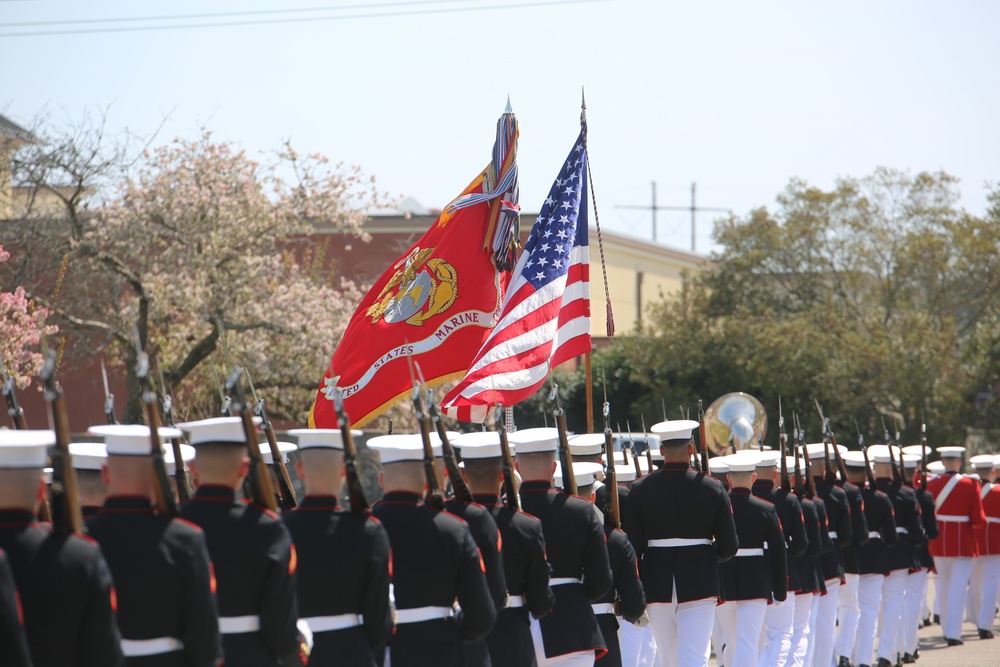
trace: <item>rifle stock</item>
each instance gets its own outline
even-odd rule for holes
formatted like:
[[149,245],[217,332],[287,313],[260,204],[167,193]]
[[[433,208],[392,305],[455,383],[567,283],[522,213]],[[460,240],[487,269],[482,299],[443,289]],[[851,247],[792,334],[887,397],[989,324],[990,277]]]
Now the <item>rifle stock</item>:
[[[139,382],[143,407],[147,425],[150,433],[151,455],[153,471],[153,500],[159,514],[168,517],[176,517],[178,513],[177,504],[169,484],[159,432],[160,422],[158,400],[149,377],[150,362],[137,333],[136,338],[136,374]],[[184,465],[182,459],[175,461],[175,467]]]
[[779,396],[779,441],[780,465],[780,489],[786,492],[792,492],[792,487],[787,464],[787,436],[785,432],[784,423],[781,407],[781,401]]
[[251,408],[246,398],[244,390],[240,381],[242,372],[237,366],[232,372],[226,383],[226,390],[236,396],[231,405],[236,411],[242,422],[248,455],[250,462],[247,478],[247,484],[250,497],[249,500],[260,507],[273,511],[278,509],[277,500],[271,480],[268,469],[261,456]]
[[344,461],[351,511],[356,514],[364,516],[370,515],[370,508],[362,484],[357,458],[357,452],[352,433],[350,421],[344,407],[342,393],[338,386],[334,393],[334,406],[344,447]]
[[706,475],[710,474],[708,457],[707,440],[704,417],[703,401],[699,398],[698,403],[699,440],[700,452],[701,472]]
[[503,407],[498,405],[495,412],[495,421],[500,441],[504,492],[505,496],[505,504],[510,510],[521,511],[520,502],[514,478],[513,462],[508,440],[506,426],[503,416]]
[[13,377],[7,371],[0,359],[0,371],[2,371],[2,390],[7,406],[7,411],[16,430],[25,430],[28,428],[24,413],[17,399],[15,386]]
[[442,446],[442,453],[449,479],[450,479],[455,499],[461,502],[468,503],[473,502],[472,495],[459,469],[454,450],[449,441],[442,416],[433,401],[431,394],[432,390],[428,389],[428,402],[430,417],[434,424]]
[[926,423],[921,423],[921,432],[922,436],[921,441],[921,490],[927,492],[927,474],[928,476],[926,451],[927,447],[926,428]]
[[572,457],[568,442],[568,433],[564,411],[559,404],[558,393],[558,385],[554,384],[549,398],[553,406],[553,414],[556,424],[559,442],[558,453],[563,480],[563,492],[572,495],[577,495],[577,487],[572,464]]
[[[191,498],[192,490],[188,470],[183,458],[180,438],[172,437],[170,441],[174,462],[174,478],[179,502],[183,503]],[[172,410],[172,399],[162,379],[162,370],[161,373],[161,388],[163,392],[162,409],[164,421],[168,427],[176,427]]]
[[53,530],[62,533],[82,533],[83,527],[76,472],[72,465],[71,456],[69,449],[70,433],[63,392],[55,377],[56,352],[49,350],[41,374],[41,378],[45,387],[44,395],[49,407],[50,421],[56,437],[56,443],[49,449],[49,457],[53,470],[49,501]]

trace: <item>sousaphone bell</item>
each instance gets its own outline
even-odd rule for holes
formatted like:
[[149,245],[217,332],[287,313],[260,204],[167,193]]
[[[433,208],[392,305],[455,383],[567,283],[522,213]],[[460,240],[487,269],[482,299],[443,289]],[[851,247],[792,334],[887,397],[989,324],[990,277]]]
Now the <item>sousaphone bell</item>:
[[741,392],[733,392],[725,395],[715,400],[707,409],[704,416],[707,450],[714,456],[722,456],[744,449],[760,449],[766,433],[767,423],[766,413],[761,402],[751,395]]

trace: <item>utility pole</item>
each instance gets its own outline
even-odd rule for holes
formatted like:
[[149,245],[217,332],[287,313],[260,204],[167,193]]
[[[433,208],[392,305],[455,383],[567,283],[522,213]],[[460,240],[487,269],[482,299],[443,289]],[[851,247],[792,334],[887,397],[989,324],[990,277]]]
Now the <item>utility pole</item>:
[[696,253],[696,215],[697,211],[718,212],[731,212],[731,208],[699,207],[696,203],[696,183],[691,183],[691,198],[690,205],[685,207],[677,206],[658,206],[657,199],[656,181],[652,181],[652,207],[636,205],[619,205],[614,208],[621,209],[647,209],[651,211],[652,221],[652,239],[655,244],[657,240],[657,212],[661,210],[668,211],[689,211],[691,218],[691,252]]

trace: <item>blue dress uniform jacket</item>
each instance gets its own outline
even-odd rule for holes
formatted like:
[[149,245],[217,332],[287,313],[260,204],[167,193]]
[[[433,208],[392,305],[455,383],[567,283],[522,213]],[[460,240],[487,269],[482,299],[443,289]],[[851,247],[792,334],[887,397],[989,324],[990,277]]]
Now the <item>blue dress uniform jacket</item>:
[[[500,534],[492,515],[482,506],[476,503],[465,503],[453,498],[446,501],[446,510],[465,521],[480,553],[484,567],[491,599],[497,612],[504,607],[506,599],[506,585],[502,561]],[[489,649],[485,637],[465,645],[466,667],[490,667]]]
[[31,667],[31,659],[29,653],[26,636],[21,617],[21,610],[13,574],[6,554],[0,549],[0,654],[4,659],[4,664],[10,667]]
[[916,547],[919,566],[925,568],[934,568],[934,562],[929,550],[929,541],[938,538],[939,532],[936,517],[936,507],[934,498],[931,493],[920,488],[914,488],[915,497],[921,509],[921,516],[926,537],[926,542]]
[[793,579],[798,583],[794,589],[801,594],[818,593],[826,589],[817,569],[818,559],[822,551],[822,540],[819,515],[816,504],[811,500],[803,496],[799,499],[807,538],[808,546],[805,553],[791,559],[790,567],[795,573]]
[[536,517],[507,508],[496,495],[477,495],[473,499],[486,508],[494,518],[501,535],[502,559],[508,596],[513,599],[523,599],[523,606],[499,609],[495,626],[487,638],[492,667],[533,667],[536,663],[529,623],[529,613],[536,618],[541,618],[550,612],[554,603],[554,595],[549,585],[550,570],[546,557],[545,542],[541,523]]
[[876,482],[879,489],[887,494],[892,503],[895,524],[899,533],[900,529],[907,531],[900,535],[896,545],[888,550],[889,571],[902,569],[913,570],[920,567],[918,558],[917,547],[926,542],[926,535],[924,531],[920,510],[915,494],[912,488],[893,483],[889,478],[878,478]]
[[0,512],[0,548],[7,553],[20,597],[28,643],[34,667],[125,667],[125,660],[120,647],[120,636],[113,604],[114,594],[111,574],[96,542],[81,535],[56,534],[36,523],[32,511],[3,508]]
[[462,611],[453,618],[397,625],[390,646],[392,667],[464,667],[463,644],[482,638],[492,629],[496,616],[479,551],[464,521],[454,515],[428,507],[417,494],[392,490],[373,506],[373,513],[382,523],[389,537],[393,552],[392,578],[396,608],[400,610],[427,607],[452,607],[457,599]]
[[779,515],[786,545],[786,551],[788,578],[788,592],[794,592],[800,590],[797,572],[796,568],[792,566],[793,559],[805,553],[809,546],[809,542],[806,531],[801,503],[795,494],[777,488],[772,480],[757,480],[751,487],[752,494],[770,502],[776,507]]
[[309,618],[355,614],[362,616],[363,625],[335,630],[313,631],[314,644],[309,659],[310,667],[332,667],[336,665],[371,667],[391,637],[392,619],[389,604],[390,550],[388,534],[377,518],[358,515],[339,506],[337,496],[316,495],[304,497],[298,507],[282,516],[295,545],[298,563],[296,575],[299,614],[301,618]]
[[[718,480],[693,470],[685,463],[668,463],[661,470],[649,474],[634,482],[622,513],[623,526],[639,558],[641,579],[648,603],[687,602],[721,596],[718,564],[734,556],[739,546],[729,495]],[[650,540],[670,538],[715,540],[712,544],[663,548],[646,546]],[[673,600],[675,581],[678,600]]]
[[[614,583],[612,588],[598,603],[617,604],[622,617],[627,622],[633,623],[639,619],[646,610],[646,602],[639,576],[636,555],[626,534],[619,529],[606,526],[605,531],[611,569]],[[595,615],[609,651],[595,662],[602,667],[622,667],[621,649],[618,634],[619,623],[614,613],[604,613]]]
[[[181,516],[201,527],[204,531],[217,582],[217,600],[225,662],[226,666],[261,667],[295,664],[298,659],[299,645],[296,624],[298,617],[295,574],[296,557],[291,538],[281,519],[274,513],[244,501],[236,501],[233,489],[224,486],[202,485],[181,509]],[[226,618],[259,616],[259,630],[234,633],[226,632]]]
[[156,515],[149,498],[116,496],[107,498],[101,510],[87,522],[88,532],[99,544],[114,579],[119,613],[118,621],[123,640],[144,640],[167,637],[178,639],[183,643],[183,650],[127,658],[130,667],[210,667],[217,664],[222,657],[212,570],[204,534],[201,529],[184,520],[174,520]]
[[864,510],[868,526],[871,532],[876,532],[880,533],[880,538],[870,537],[867,543],[860,547],[858,551],[859,574],[879,574],[888,575],[890,571],[889,565],[888,552],[898,541],[898,536],[894,519],[892,502],[884,492],[866,486],[861,492],[864,503]]
[[860,566],[858,558],[860,549],[869,539],[869,528],[864,506],[864,501],[860,487],[850,482],[837,482],[847,496],[851,514],[853,542],[849,544],[842,543],[842,551],[845,573],[859,574]]
[[822,553],[820,557],[824,580],[838,579],[843,583],[845,579],[843,552],[841,547],[852,544],[854,538],[851,511],[847,493],[841,488],[835,484],[826,482],[820,477],[814,477],[817,494],[823,501],[826,508],[828,535],[833,544],[833,548]]
[[724,599],[728,601],[738,601],[759,599],[785,601],[787,594],[787,563],[785,541],[775,506],[766,500],[753,496],[748,488],[735,488],[729,492],[740,549],[763,549],[765,555],[737,556],[719,565]]
[[555,602],[552,612],[539,620],[543,638],[545,655],[550,658],[576,652],[594,650],[599,658],[607,649],[591,606],[607,593],[613,585],[608,552],[603,526],[593,504],[587,500],[558,491],[545,481],[524,481],[520,490],[523,510],[541,520],[553,578],[572,578],[582,580],[582,584],[569,584],[554,586]]

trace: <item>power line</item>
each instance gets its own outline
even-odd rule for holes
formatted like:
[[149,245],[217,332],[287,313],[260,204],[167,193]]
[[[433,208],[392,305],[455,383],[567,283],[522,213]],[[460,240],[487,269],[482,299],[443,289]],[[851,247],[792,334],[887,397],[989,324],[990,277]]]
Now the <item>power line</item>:
[[[257,20],[186,24],[88,28],[0,33],[0,37],[51,36],[81,34],[143,32],[162,30],[170,30],[294,23],[390,17],[459,13],[541,7],[546,6],[569,5],[610,1],[608,0],[538,0],[513,4],[483,5],[460,7],[450,7],[357,14],[284,18],[265,20]],[[72,25],[75,21],[53,22],[59,25]],[[414,5],[418,2],[406,2],[399,5]],[[259,10],[263,11],[290,11],[288,10]],[[81,24],[92,20],[80,20]],[[124,20],[146,20],[144,19],[120,19]],[[459,0],[440,0],[450,2]],[[388,5],[395,3],[382,3]],[[0,27],[10,27],[6,25]]]
[[487,0],[412,0],[404,1],[360,4],[262,10],[254,10],[191,14],[103,18],[54,20],[0,23],[0,28],[109,23],[196,19],[207,18],[221,18],[241,16],[288,14],[310,12],[343,11],[362,9],[378,9],[390,7],[461,3],[470,4]]

